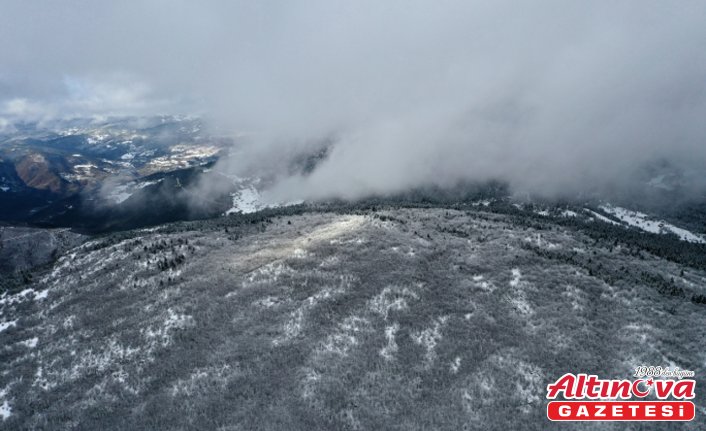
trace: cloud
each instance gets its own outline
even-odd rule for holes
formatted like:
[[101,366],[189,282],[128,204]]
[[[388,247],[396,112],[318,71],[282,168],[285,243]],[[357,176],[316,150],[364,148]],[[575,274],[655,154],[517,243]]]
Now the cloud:
[[6,123],[27,122],[40,122],[61,119],[104,116],[150,115],[170,113],[175,109],[175,100],[158,99],[151,97],[149,85],[123,74],[114,74],[100,78],[67,76],[63,77],[61,90],[55,95],[37,98],[15,97],[0,101],[0,116]]
[[506,178],[517,189],[555,193],[572,193],[589,189],[609,189],[628,184],[632,174],[646,164],[665,159],[684,169],[705,165],[706,159],[706,52],[701,45],[706,33],[703,21],[706,5],[696,0],[673,3],[646,1],[592,2],[544,0],[538,2],[422,0],[269,2],[221,1],[70,2],[62,3],[7,1],[0,6],[0,88],[9,100],[52,101],[55,111],[97,111],[202,110],[216,125],[247,137],[238,161],[227,166],[237,171],[282,165],[282,157],[335,136],[335,144],[327,159],[311,175],[281,175],[268,194],[277,200],[388,193],[426,184],[446,185],[461,180]]

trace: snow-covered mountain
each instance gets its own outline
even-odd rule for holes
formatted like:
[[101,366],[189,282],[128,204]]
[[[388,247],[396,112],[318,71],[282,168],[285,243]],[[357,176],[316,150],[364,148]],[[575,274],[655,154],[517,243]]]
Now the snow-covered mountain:
[[[183,177],[185,172],[214,163],[222,152],[232,144],[231,140],[209,136],[199,119],[190,117],[161,117],[142,118],[78,119],[38,124],[21,124],[0,136],[0,221],[39,223],[60,226],[76,227],[97,213],[93,203],[100,202],[102,206],[120,205],[138,190],[157,184],[167,177]],[[66,222],[74,218],[75,223]]]
[[[576,216],[543,215],[484,199],[479,205],[374,209],[368,205],[270,210],[120,233],[96,238],[61,254],[54,266],[35,272],[31,280],[0,296],[0,342],[4,346],[0,363],[0,426],[4,429],[78,428],[89,429],[427,429],[546,430],[546,385],[567,372],[583,372],[627,379],[639,364],[656,364],[694,371],[698,385],[703,384],[706,283],[705,246],[651,233],[653,242],[664,241],[664,251],[643,249],[637,230]],[[641,429],[698,429],[698,422],[681,427],[643,424]],[[689,250],[701,250],[701,264],[687,264]],[[706,404],[696,397],[697,418],[706,414]],[[674,250],[670,241],[685,244]]]

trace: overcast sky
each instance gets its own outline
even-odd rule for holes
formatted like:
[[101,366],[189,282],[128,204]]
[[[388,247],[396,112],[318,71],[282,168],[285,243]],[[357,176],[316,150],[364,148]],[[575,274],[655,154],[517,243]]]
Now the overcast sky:
[[428,183],[446,184],[463,179],[505,178],[520,188],[547,190],[580,190],[585,184],[610,186],[641,165],[666,157],[678,166],[706,167],[706,1],[448,1],[444,0],[306,1],[50,1],[4,0],[0,2],[0,125],[24,119],[115,114],[198,113],[222,127],[248,135],[249,155],[233,168],[278,157],[285,150],[334,136],[337,143],[328,160],[308,178],[283,178],[271,192],[276,197],[354,196],[393,191]]

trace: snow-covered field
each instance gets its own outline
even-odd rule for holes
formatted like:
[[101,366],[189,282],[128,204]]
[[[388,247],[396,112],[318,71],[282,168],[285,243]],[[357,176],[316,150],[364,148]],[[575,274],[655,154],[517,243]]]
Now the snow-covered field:
[[304,201],[278,202],[268,202],[264,200],[258,189],[261,180],[257,178],[241,178],[236,176],[228,175],[228,177],[232,179],[237,190],[231,194],[232,198],[232,207],[225,212],[226,215],[238,213],[247,214],[253,213],[268,208],[274,208],[301,204]]
[[[695,243],[706,243],[706,240],[701,236],[693,233],[685,229],[677,227],[662,220],[656,220],[643,213],[611,205],[602,205],[600,208],[604,211],[614,216],[624,223],[631,226],[636,227],[647,232],[662,234],[668,233],[672,233],[676,235],[682,240]],[[616,223],[611,220],[610,222]]]

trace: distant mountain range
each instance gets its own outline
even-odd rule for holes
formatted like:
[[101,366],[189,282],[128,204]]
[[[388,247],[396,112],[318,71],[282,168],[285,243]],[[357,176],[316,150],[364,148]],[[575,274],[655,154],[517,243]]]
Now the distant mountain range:
[[[215,136],[207,131],[201,120],[193,117],[159,116],[146,118],[80,119],[53,122],[48,124],[24,123],[5,129],[0,135],[0,224],[5,223],[44,227],[68,227],[88,232],[123,230],[174,221],[207,218],[227,213],[252,212],[269,206],[260,200],[260,188],[267,184],[270,173],[242,178],[218,168],[216,162],[239,145],[232,137]],[[309,173],[327,156],[330,142],[325,142],[311,151],[292,154],[290,159],[284,161],[283,169],[289,173]],[[208,177],[209,194],[199,190],[199,182]]]
[[[36,224],[81,226],[83,218],[103,207],[119,204],[126,200],[128,191],[154,184],[170,176],[185,176],[181,172],[213,163],[230,141],[203,135],[201,120],[188,117],[163,117],[101,120],[75,120],[45,124],[20,124],[0,135],[0,220]],[[67,222],[68,217],[77,217],[72,223]]]

